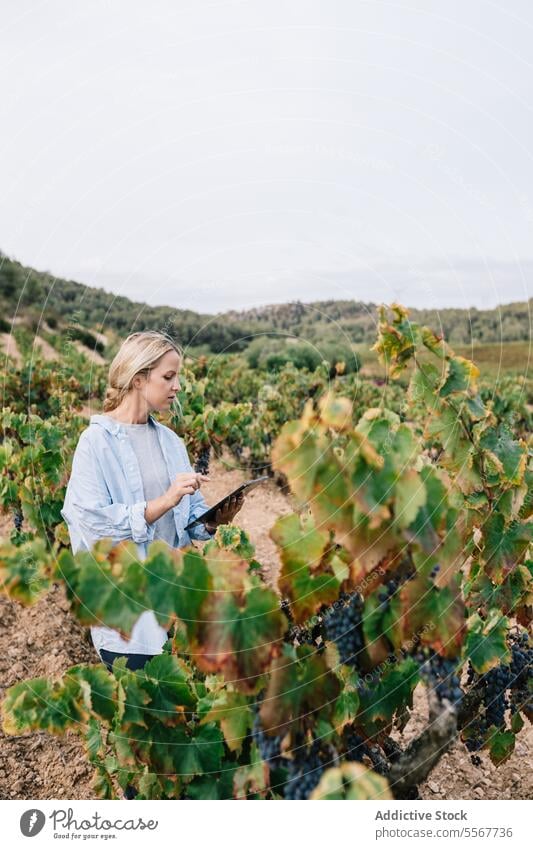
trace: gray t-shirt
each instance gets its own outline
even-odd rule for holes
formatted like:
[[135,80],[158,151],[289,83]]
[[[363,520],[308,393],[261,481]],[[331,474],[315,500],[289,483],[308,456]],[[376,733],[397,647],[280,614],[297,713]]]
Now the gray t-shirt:
[[[170,481],[166,465],[159,442],[156,427],[149,421],[142,424],[121,424],[127,431],[135,454],[138,460],[143,484],[144,498],[148,501],[160,496],[170,487]],[[173,511],[169,510],[154,523],[154,539],[164,540],[171,547],[177,547],[178,541],[174,519]]]

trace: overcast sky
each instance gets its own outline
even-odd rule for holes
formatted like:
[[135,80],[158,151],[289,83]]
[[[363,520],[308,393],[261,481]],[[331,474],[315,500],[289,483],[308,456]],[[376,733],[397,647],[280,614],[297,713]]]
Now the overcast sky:
[[2,0],[0,208],[0,250],[24,263],[146,302],[210,312],[292,300],[343,299],[402,302],[413,306],[490,306],[530,297],[533,262],[532,70],[533,6],[530,0],[365,0],[246,0],[242,2],[208,2],[204,0]]

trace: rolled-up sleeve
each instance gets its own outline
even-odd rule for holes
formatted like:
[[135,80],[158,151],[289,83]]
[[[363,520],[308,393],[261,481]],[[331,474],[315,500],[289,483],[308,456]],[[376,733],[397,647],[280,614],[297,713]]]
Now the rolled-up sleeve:
[[147,522],[144,515],[146,500],[139,501],[132,504],[113,502],[103,476],[102,470],[89,442],[81,436],[78,442],[73,459],[71,474],[67,487],[64,505],[61,513],[70,530],[77,532],[89,549],[95,540],[107,536],[117,541],[131,539],[137,543],[148,543],[154,539],[155,527]]

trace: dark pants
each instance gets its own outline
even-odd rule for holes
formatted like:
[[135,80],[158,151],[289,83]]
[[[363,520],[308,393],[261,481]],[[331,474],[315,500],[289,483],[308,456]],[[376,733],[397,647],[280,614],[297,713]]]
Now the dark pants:
[[135,654],[124,654],[111,652],[102,648],[99,653],[102,660],[110,672],[112,669],[112,665],[115,659],[121,657],[126,657],[126,667],[131,670],[138,670],[143,668],[146,663],[152,659],[155,655]]

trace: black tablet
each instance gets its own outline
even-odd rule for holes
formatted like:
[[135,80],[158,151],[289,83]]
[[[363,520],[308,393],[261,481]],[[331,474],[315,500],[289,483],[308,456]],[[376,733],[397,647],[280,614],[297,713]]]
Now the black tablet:
[[188,530],[199,524],[215,520],[217,510],[224,507],[228,502],[230,498],[237,496],[242,493],[246,493],[268,479],[267,475],[253,479],[242,484],[236,489],[210,508],[205,512],[187,525],[184,530]]

